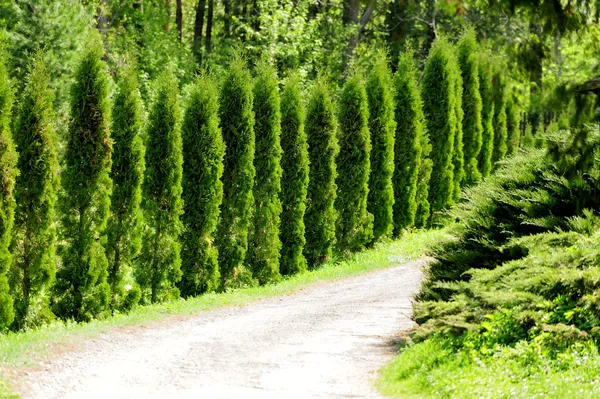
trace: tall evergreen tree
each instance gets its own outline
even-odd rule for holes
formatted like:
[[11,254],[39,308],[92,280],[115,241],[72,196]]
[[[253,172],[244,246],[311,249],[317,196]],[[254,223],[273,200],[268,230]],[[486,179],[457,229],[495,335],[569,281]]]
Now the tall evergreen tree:
[[13,322],[15,315],[7,277],[7,273],[12,263],[12,258],[9,248],[11,241],[14,222],[15,200],[14,196],[15,180],[18,174],[17,163],[17,156],[10,129],[10,122],[13,98],[13,92],[6,64],[7,56],[5,38],[0,31],[0,328],[5,328]]
[[425,117],[432,146],[431,158],[432,162],[432,170],[429,188],[429,203],[433,212],[442,210],[452,202],[454,187],[454,143],[457,125],[455,78],[453,49],[445,38],[439,38],[433,44],[426,62],[423,79],[421,83]]
[[262,284],[274,282],[280,279],[279,262],[281,243],[279,238],[280,216],[282,209],[280,198],[282,169],[281,164],[282,151],[280,142],[281,124],[280,99],[278,89],[278,79],[276,70],[263,59],[257,67],[257,76],[254,84],[253,99],[255,118],[255,124],[254,128],[256,137],[254,162],[256,175],[253,192],[254,198],[254,206],[253,225],[251,229],[248,258],[248,264],[252,267],[253,276]]
[[288,79],[283,91],[281,99],[281,144],[283,151],[281,163],[283,173],[282,178],[283,183],[281,193],[282,210],[281,219],[280,239],[282,244],[280,265],[282,274],[287,275],[301,272],[307,270],[307,262],[303,252],[306,241],[304,220],[309,179],[309,161],[307,137],[304,128],[304,121],[305,115],[298,77],[294,75]]
[[253,164],[255,153],[255,142],[253,106],[252,79],[246,68],[244,59],[237,54],[230,64],[221,89],[219,112],[223,137],[226,148],[224,158],[223,186],[224,188],[220,222],[217,235],[222,284],[224,288],[253,284],[251,273],[244,264],[248,247],[248,236],[251,220],[251,208],[254,201],[252,192],[255,176],[255,169]]
[[482,135],[482,144],[478,159],[479,170],[483,178],[489,176],[492,170],[492,157],[494,146],[494,129],[493,125],[494,109],[494,104],[492,94],[492,84],[491,65],[488,54],[481,54],[478,60],[478,74],[480,86],[480,92],[482,100],[482,124],[483,128]]
[[520,137],[521,133],[520,122],[521,122],[520,113],[516,104],[514,100],[509,98],[506,103],[507,131],[508,131],[507,144],[507,151],[506,155],[510,155],[516,152],[520,145]]
[[[113,309],[128,310],[139,301],[141,292],[138,287],[131,284],[134,259],[140,254],[143,229],[143,218],[141,208],[143,175],[145,168],[145,149],[140,135],[142,126],[142,103],[134,68],[130,66],[124,69],[118,83],[118,90],[114,100],[112,118],[112,127],[113,147],[111,177],[113,181],[113,191],[111,199],[111,214],[108,221],[106,251],[109,264],[108,281],[111,287],[111,305]],[[132,285],[131,289],[125,288]]]
[[367,211],[367,201],[369,190],[371,140],[368,124],[369,114],[367,97],[361,76],[355,73],[348,78],[342,90],[339,106],[339,136],[340,151],[337,158],[338,175],[337,179],[338,193],[335,204],[338,215],[336,226],[336,235],[338,248],[342,252],[360,250],[373,239],[373,215]]
[[396,126],[395,139],[395,165],[393,179],[393,187],[395,198],[395,202],[393,210],[394,236],[400,235],[404,229],[414,224],[418,206],[417,197],[418,185],[423,153],[422,148],[422,138],[425,134],[425,128],[422,99],[418,88],[415,64],[412,51],[408,51],[400,54],[397,71],[394,81],[395,100],[396,104],[395,111]]
[[154,102],[150,111],[146,136],[146,171],[143,183],[143,207],[146,224],[144,231],[143,242],[139,265],[136,269],[136,279],[142,289],[142,297],[145,302],[157,302],[180,296],[175,284],[181,280],[180,237],[182,226],[180,218],[183,210],[182,191],[182,142],[180,126],[180,115],[178,82],[170,67],[159,79]]
[[417,203],[417,211],[415,217],[415,226],[421,228],[426,227],[430,218],[431,211],[428,197],[429,193],[429,185],[433,167],[433,163],[430,157],[432,146],[429,140],[429,136],[426,129],[423,129],[423,134],[421,137],[422,159],[418,175],[418,184],[416,197]]
[[225,151],[218,115],[218,93],[208,76],[203,75],[192,89],[189,97],[182,128],[184,165],[183,170],[183,190],[184,212],[182,219],[184,227],[182,238],[182,267],[183,275],[179,287],[184,298],[216,290],[219,286],[218,251],[212,240],[217,226],[223,194],[223,186],[221,179],[223,172],[223,159]]
[[505,84],[501,72],[497,71],[493,76],[492,83],[492,92],[494,104],[494,111],[493,122],[494,136],[492,158],[492,168],[494,171],[497,167],[496,163],[505,157],[507,150],[507,138],[508,134],[507,127],[506,101],[505,96]]
[[[314,83],[310,95],[306,117],[306,128],[310,165],[309,171],[305,221],[306,229],[306,243],[304,251],[309,267],[313,268],[331,259],[333,248],[335,244],[335,233],[336,213],[334,205],[337,194],[335,159],[339,151],[336,133],[337,128],[335,110],[328,86],[324,79],[320,78]],[[290,94],[294,94],[294,99],[289,100],[290,104],[297,104],[292,110],[299,114],[298,119],[302,117],[301,111],[302,103],[297,85]]]
[[370,157],[371,167],[369,182],[368,211],[374,216],[373,227],[373,239],[377,240],[382,237],[389,236],[393,229],[393,216],[394,194],[392,180],[394,169],[394,138],[396,126],[394,115],[394,95],[392,74],[388,66],[387,55],[379,54],[368,80],[366,87],[369,109],[369,126],[372,148]]
[[108,262],[105,253],[105,238],[104,233],[110,209],[110,197],[112,186],[110,176],[112,144],[110,134],[110,106],[108,94],[108,77],[106,66],[103,61],[104,49],[99,36],[92,36],[77,68],[71,98],[71,120],[68,131],[64,167],[61,176],[63,189],[59,201],[62,216],[61,247],[62,267],[58,269],[54,289],[54,313],[63,318],[72,318],[79,321],[88,320],[106,310],[109,304],[110,294],[110,287],[107,281]]
[[453,199],[458,200],[465,180],[464,163],[463,136],[463,123],[464,113],[462,106],[463,83],[454,45],[452,48],[452,61],[450,64],[453,75],[453,81],[455,97],[454,98],[454,107],[456,118],[456,125],[454,141],[453,158],[453,181],[454,185],[453,190]]
[[462,106],[464,114],[463,125],[463,140],[465,183],[470,185],[475,184],[481,180],[481,175],[478,165],[478,159],[482,144],[483,125],[482,122],[482,102],[480,90],[478,66],[476,57],[477,45],[474,29],[469,29],[460,40],[458,44],[458,57],[463,84],[462,91]]
[[49,307],[49,289],[54,281],[56,270],[55,236],[56,232],[54,223],[55,209],[59,185],[58,143],[54,128],[52,106],[53,94],[49,86],[50,78],[45,66],[44,53],[38,52],[33,59],[22,96],[15,126],[15,142],[19,152],[18,167],[20,174],[17,178],[14,193],[17,205],[12,245],[13,259],[10,282],[16,313],[16,328],[31,327],[52,319],[52,314]]

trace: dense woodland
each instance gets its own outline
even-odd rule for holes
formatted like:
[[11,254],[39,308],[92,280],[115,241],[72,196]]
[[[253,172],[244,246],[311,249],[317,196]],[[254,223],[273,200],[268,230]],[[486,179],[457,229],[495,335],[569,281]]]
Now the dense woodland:
[[[600,40],[599,11],[594,1],[518,1],[300,0],[292,2],[269,0],[95,0],[5,0],[0,3],[0,323],[2,330],[30,329],[57,319],[85,321],[127,311],[136,306],[259,284],[269,284],[402,235],[411,229],[450,226],[452,238],[430,250],[435,258],[415,306],[416,339],[458,352],[475,347],[483,352],[539,336],[589,338],[599,326],[595,270],[556,277],[551,264],[566,255],[556,248],[586,248],[597,231],[597,119]],[[515,286],[546,267],[550,280]],[[535,271],[526,269],[534,254],[540,255]],[[577,266],[598,261],[586,252]],[[497,325],[506,335],[493,336]]]

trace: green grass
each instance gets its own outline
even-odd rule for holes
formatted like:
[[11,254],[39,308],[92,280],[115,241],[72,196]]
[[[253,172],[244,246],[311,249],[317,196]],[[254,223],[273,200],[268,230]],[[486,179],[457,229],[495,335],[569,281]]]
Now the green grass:
[[[56,322],[27,332],[11,333],[0,336],[0,363],[4,368],[13,370],[35,365],[39,361],[52,356],[52,348],[58,344],[77,342],[82,339],[99,335],[117,327],[135,326],[153,322],[164,321],[172,316],[190,315],[209,310],[230,306],[242,306],[251,302],[292,293],[319,281],[329,281],[384,268],[423,256],[423,250],[446,235],[445,230],[411,232],[398,240],[379,243],[374,247],[345,260],[329,263],[316,270],[293,276],[277,284],[258,287],[244,288],[223,293],[203,295],[199,297],[186,300],[181,299],[161,304],[135,308],[131,313],[117,315],[101,320],[95,320],[88,323]],[[7,384],[0,381],[0,398],[10,397],[7,388]]]

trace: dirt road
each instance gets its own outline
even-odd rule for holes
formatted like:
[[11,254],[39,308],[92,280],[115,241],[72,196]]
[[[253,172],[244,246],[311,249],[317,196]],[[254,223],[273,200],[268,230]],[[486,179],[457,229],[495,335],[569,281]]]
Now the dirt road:
[[417,261],[360,276],[327,283],[319,283],[289,296],[261,301],[240,308],[226,308],[143,328],[107,333],[99,338],[87,340],[79,351],[62,354],[27,376],[20,389],[24,399],[147,398],[370,398],[379,397],[373,385],[377,370],[393,356],[395,348],[392,341],[398,332],[410,327],[411,297],[421,280],[421,262]]

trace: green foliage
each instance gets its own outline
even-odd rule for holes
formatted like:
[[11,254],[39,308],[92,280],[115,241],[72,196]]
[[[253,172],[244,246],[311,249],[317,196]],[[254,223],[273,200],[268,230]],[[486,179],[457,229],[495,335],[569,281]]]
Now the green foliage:
[[463,126],[464,112],[462,107],[463,103],[463,82],[461,72],[456,54],[455,48],[452,47],[453,62],[450,63],[452,74],[451,78],[453,83],[455,96],[454,101],[454,111],[456,115],[456,125],[454,141],[453,158],[452,162],[454,166],[453,173],[453,200],[458,201],[461,194],[461,189],[464,185],[465,181],[464,160]]
[[107,270],[108,264],[104,248],[105,238],[103,234],[109,214],[112,183],[110,175],[112,144],[110,134],[110,104],[108,94],[108,75],[103,61],[104,51],[99,36],[92,35],[81,58],[76,74],[71,96],[71,120],[69,125],[64,163],[64,168],[61,173],[62,189],[59,203],[62,221],[60,254],[62,258],[62,265],[57,271],[53,302],[54,313],[60,317],[79,321],[88,320],[103,313],[108,308],[110,297],[110,287],[107,281]]
[[428,198],[429,194],[429,187],[430,179],[433,167],[433,162],[429,156],[432,149],[428,134],[425,128],[421,137],[422,159],[418,175],[418,182],[416,198],[417,204],[417,211],[415,217],[415,226],[421,228],[427,226],[430,216],[430,206]]
[[433,163],[429,189],[429,201],[432,211],[440,211],[452,202],[454,187],[454,167],[453,163],[457,125],[455,63],[452,46],[446,39],[440,38],[434,42],[426,62],[423,79],[421,85],[425,116],[432,146],[431,158]]
[[45,66],[43,53],[37,53],[32,60],[30,70],[22,97],[15,125],[15,143],[19,152],[18,167],[20,174],[17,178],[14,194],[17,204],[12,246],[13,261],[10,276],[11,291],[15,304],[16,315],[15,326],[18,329],[36,326],[53,318],[49,305],[49,290],[54,281],[56,270],[55,238],[56,232],[54,221],[59,183],[58,143],[54,128],[52,106],[53,96],[49,86],[50,77]]
[[17,157],[10,129],[13,98],[13,91],[8,72],[6,61],[7,57],[5,39],[0,32],[0,328],[5,328],[13,322],[15,316],[13,306],[13,300],[10,294],[7,274],[12,262],[12,256],[9,250],[14,222],[15,213],[15,181],[18,175],[17,162]]
[[222,180],[224,188],[220,222],[217,235],[221,280],[224,288],[253,284],[251,273],[244,265],[248,244],[248,236],[251,220],[251,208],[254,201],[252,192],[255,178],[255,169],[253,164],[255,153],[255,142],[253,104],[252,79],[246,68],[244,59],[239,55],[235,55],[229,67],[222,84],[219,108],[219,113],[223,138],[225,144],[224,169]]
[[[371,173],[369,179],[368,211],[373,215],[373,239],[377,240],[390,235],[393,229],[393,216],[394,194],[392,179],[394,172],[394,138],[396,127],[394,116],[394,102],[393,77],[388,65],[387,57],[383,54],[379,54],[375,64],[367,81],[366,88],[369,110],[369,126],[372,148],[370,157],[371,167]],[[416,170],[419,165],[415,165]]]
[[534,144],[534,137],[532,131],[532,126],[530,123],[526,123],[526,125],[520,143],[520,147],[525,148],[532,147]]
[[492,94],[492,85],[491,64],[488,55],[481,54],[479,58],[478,73],[482,103],[482,125],[483,125],[481,150],[478,157],[478,166],[483,178],[489,176],[492,171],[492,157],[494,149],[494,127],[493,122],[494,114],[494,104]]
[[506,103],[507,129],[508,134],[507,139],[507,150],[506,155],[511,155],[515,153],[518,149],[520,145],[521,135],[521,126],[520,128],[521,117],[520,112],[514,100],[509,98]]
[[225,150],[218,117],[218,93],[208,76],[203,75],[193,87],[190,93],[182,127],[183,153],[183,190],[184,212],[182,219],[184,230],[182,236],[182,269],[183,275],[179,287],[183,297],[196,296],[203,293],[215,291],[219,286],[218,250],[213,243],[213,235],[217,227],[223,193],[223,186],[221,179],[223,172],[223,159]]
[[503,159],[507,151],[507,141],[508,135],[505,90],[505,84],[501,72],[498,72],[494,74],[492,81],[493,90],[492,90],[494,105],[493,127],[494,131],[494,147],[492,155],[493,170],[497,168],[497,162]]
[[182,166],[183,162],[178,83],[170,67],[159,79],[154,101],[149,115],[146,136],[146,171],[142,187],[143,191],[142,207],[146,223],[144,228],[142,248],[138,266],[135,271],[135,277],[142,290],[142,301],[154,303],[178,297],[179,291],[175,285],[181,278],[180,237],[182,226],[180,218],[183,211],[182,190]]
[[[303,272],[307,269],[307,262],[303,252],[306,242],[304,221],[309,180],[309,165],[308,140],[304,127],[305,115],[298,77],[293,75],[286,83],[281,98],[281,145],[283,152],[281,163],[283,172],[282,177],[281,203],[282,207],[280,237],[282,245],[280,265],[281,273],[287,275]],[[327,236],[323,233],[321,245],[326,243]],[[328,131],[323,133],[326,137],[333,133]],[[319,249],[326,251],[328,246],[324,246]],[[327,184],[327,179],[323,179],[323,183]],[[327,185],[319,189],[326,190]],[[329,160],[325,156],[323,161]],[[327,211],[326,206],[322,210]]]
[[281,165],[282,150],[280,141],[281,129],[281,115],[277,71],[263,59],[257,68],[257,76],[253,88],[255,123],[254,127],[256,138],[255,149],[256,153],[254,163],[256,174],[253,192],[254,198],[254,218],[250,236],[248,259],[254,277],[262,284],[276,282],[280,277],[279,255],[281,247],[279,236],[280,216],[282,209],[280,199],[282,170]]
[[[322,79],[318,79],[313,86],[307,109],[306,122],[306,130],[310,163],[305,220],[306,230],[305,234],[306,240],[304,251],[309,267],[313,268],[330,260],[335,242],[335,231],[336,213],[334,205],[337,194],[337,187],[335,180],[337,175],[335,159],[339,151],[336,132],[337,126],[334,105],[326,82]],[[298,91],[296,103],[301,107],[301,99]]]
[[463,84],[462,108],[464,112],[463,127],[463,141],[465,180],[465,184],[472,185],[478,183],[482,177],[478,167],[478,159],[482,144],[482,135],[483,131],[482,116],[482,102],[480,90],[478,66],[476,54],[477,48],[475,33],[473,29],[469,29],[460,40],[458,44],[458,57]]
[[427,201],[420,192],[421,198],[416,197],[419,190],[419,175],[422,171],[423,155],[423,139],[426,135],[422,99],[418,88],[415,64],[412,52],[408,51],[400,54],[397,71],[394,80],[395,110],[396,130],[395,134],[393,188],[395,196],[395,202],[393,208],[394,235],[399,236],[403,230],[413,225],[415,221],[420,198],[423,207],[429,204],[423,204],[423,200]]
[[337,180],[338,194],[335,203],[338,216],[336,224],[336,230],[337,246],[341,252],[360,250],[373,239],[373,215],[367,211],[367,201],[369,190],[369,186],[371,142],[368,123],[369,114],[367,97],[361,76],[356,73],[349,77],[343,87],[339,102],[339,139],[340,151],[337,157],[337,167],[338,173]]
[[133,287],[132,274],[135,259],[140,253],[143,229],[143,217],[141,209],[143,176],[145,168],[145,150],[141,134],[143,119],[142,103],[134,68],[130,66],[123,69],[118,84],[118,90],[115,96],[113,106],[111,134],[114,142],[113,147],[111,177],[113,184],[113,191],[111,199],[111,212],[106,231],[107,239],[106,252],[109,263],[108,281],[111,287],[111,305],[113,309],[128,310],[139,301],[141,293],[138,287]]

